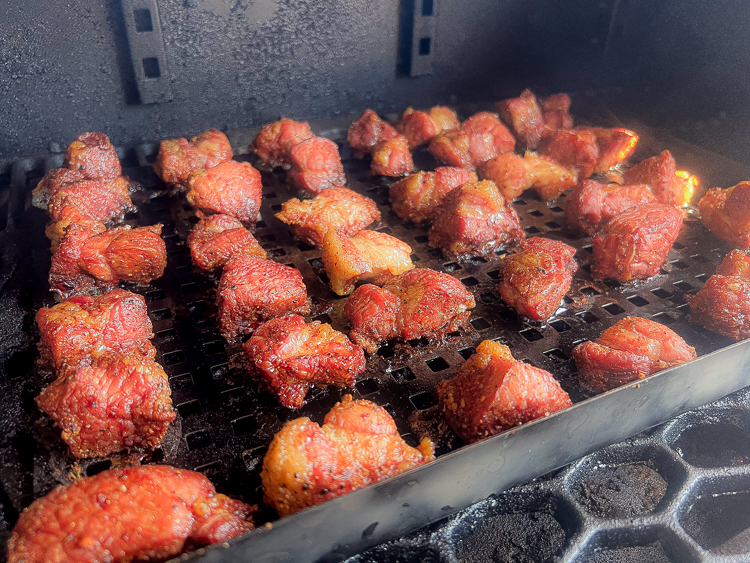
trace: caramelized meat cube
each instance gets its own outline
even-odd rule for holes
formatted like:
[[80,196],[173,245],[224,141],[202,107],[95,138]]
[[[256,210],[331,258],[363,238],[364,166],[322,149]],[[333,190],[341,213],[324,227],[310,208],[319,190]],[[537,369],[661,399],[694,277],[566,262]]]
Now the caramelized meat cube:
[[648,278],[657,274],[664,263],[667,255],[678,235],[683,223],[682,213],[674,207],[656,203],[649,203],[632,208],[610,219],[595,235],[593,241],[593,259],[592,274],[599,279],[611,278],[623,282]]
[[410,107],[405,111],[396,126],[397,131],[406,137],[409,143],[409,149],[412,150],[422,145],[429,143],[432,139],[445,130],[460,128],[460,123],[455,112],[448,107],[440,106],[435,106],[427,112],[417,111]]
[[504,301],[523,316],[532,320],[544,320],[552,316],[560,305],[561,300],[570,288],[572,277],[577,269],[577,264],[574,258],[576,249],[559,241],[535,237],[521,242],[521,251],[504,259],[502,274],[503,279],[499,289]]
[[379,286],[413,267],[410,255],[412,250],[410,246],[396,238],[387,234],[369,230],[363,230],[351,237],[331,229],[325,236],[322,247],[322,260],[334,292],[338,295],[349,295],[357,282],[365,281]]
[[324,189],[343,187],[346,182],[343,166],[336,143],[326,138],[314,136],[299,143],[292,148],[290,153],[291,167],[287,178],[291,186],[301,189],[313,194],[317,194]]
[[317,322],[306,324],[303,318],[297,315],[290,315],[268,321],[259,326],[244,346],[251,364],[283,406],[294,409],[302,407],[307,390],[315,384],[329,384],[341,387],[352,387],[358,376],[365,371],[365,359],[363,350],[354,344],[342,333],[332,329],[330,325]]
[[469,182],[450,192],[445,198],[429,234],[429,244],[442,250],[448,256],[458,259],[473,255],[486,255],[505,245],[514,244],[525,237],[525,232],[521,229],[517,213],[501,194],[495,184],[489,180],[479,182]]
[[579,179],[585,179],[593,174],[600,157],[600,150],[596,135],[591,131],[583,129],[577,130],[557,130],[544,137],[539,146],[539,150],[542,155],[549,157],[566,168],[573,168],[577,170]]
[[508,347],[495,341],[485,340],[477,348],[477,352],[460,367],[455,377],[441,382],[436,389],[439,405],[451,427],[468,444],[569,407],[572,403],[568,395],[549,372],[514,359]]
[[470,309],[475,307],[474,297],[460,281],[447,274],[439,273],[429,269],[411,269],[381,288],[368,284],[358,287],[348,299],[344,311],[353,326],[349,337],[371,354],[376,352],[381,342],[396,338],[407,340],[423,337],[439,337],[460,327],[470,317]]
[[290,227],[292,233],[306,243],[312,246],[321,246],[326,233],[330,230],[335,230],[346,236],[352,236],[372,223],[380,220],[381,215],[374,201],[347,188],[323,189],[315,198],[307,200],[291,199],[282,204],[282,211],[274,216]]
[[250,147],[264,164],[270,167],[282,167],[288,170],[292,164],[291,150],[299,143],[314,136],[308,122],[300,122],[287,118],[282,118],[281,120],[265,126],[253,141]]
[[559,129],[573,129],[573,119],[569,112],[571,104],[571,99],[567,94],[559,93],[542,100],[540,104],[545,124],[550,128],[554,130]]
[[129,192],[130,184],[128,180],[123,177],[119,177],[114,180],[84,180],[65,185],[50,196],[48,210],[53,223],[65,221],[66,225],[88,221],[96,221],[104,223],[114,223],[122,221],[126,213],[130,212],[135,210]]
[[121,289],[117,288],[99,297],[80,295],[69,299],[49,308],[43,308],[38,311],[36,318],[41,338],[39,344],[42,359],[60,372],[69,367],[118,354],[122,355],[137,354],[146,359],[154,358],[155,350],[149,340],[153,335],[144,297]]
[[198,208],[203,215],[208,215],[216,213],[230,215],[245,223],[256,224],[261,201],[262,189],[260,173],[249,163],[245,162],[227,161],[209,169],[200,169],[191,174],[188,180],[188,191],[186,195],[188,202]]
[[595,135],[599,149],[599,157],[594,168],[594,172],[599,173],[604,173],[614,168],[620,164],[632,154],[639,139],[638,135],[632,131],[626,129],[618,128],[609,129],[603,128],[591,128],[587,130]]
[[513,151],[515,147],[515,139],[494,113],[486,112],[481,112],[472,116],[463,123],[460,129],[445,131],[433,139],[429,146],[429,152],[438,160],[448,165],[463,168],[475,168],[494,157]]
[[517,197],[524,191],[531,188],[535,189],[545,201],[553,199],[566,190],[576,185],[576,173],[572,170],[565,168],[549,158],[527,151],[522,158],[514,153],[507,153],[491,159],[481,166],[480,173],[484,179],[494,181],[503,196],[509,201]]
[[156,174],[167,184],[184,189],[187,185],[188,177],[197,170],[208,169],[232,159],[232,148],[226,135],[217,129],[211,129],[198,135],[190,141],[184,138],[165,140],[161,142],[154,169]]
[[692,320],[710,330],[739,341],[750,337],[750,258],[746,252],[734,249],[730,252],[716,270],[716,274],[709,278],[696,295],[689,299]]
[[630,185],[608,184],[602,184],[592,180],[584,180],[576,186],[566,199],[566,208],[565,215],[569,226],[574,229],[579,230],[591,235],[607,221],[613,217],[629,209],[645,203],[657,203],[657,199],[649,185],[640,184]]
[[371,170],[374,175],[379,175],[393,177],[403,176],[412,172],[414,167],[411,153],[409,150],[407,139],[400,135],[392,139],[382,141],[375,146],[372,152]]
[[161,465],[145,465],[133,467],[108,469],[92,477],[83,477],[71,485],[58,487],[44,497],[33,502],[21,515],[13,530],[8,546],[8,563],[38,563],[60,561],[87,563],[106,561],[112,563],[125,563],[135,560],[166,560],[179,555],[188,545],[201,546],[223,542],[254,528],[248,517],[254,508],[216,492],[209,480],[200,473]]
[[217,301],[220,330],[226,341],[234,342],[239,335],[250,333],[255,324],[290,313],[307,314],[310,306],[302,276],[297,269],[254,256],[239,255],[227,261],[217,291]]
[[142,283],[148,283],[162,276],[167,262],[166,246],[160,235],[163,226],[159,225],[135,228],[125,226],[106,231],[101,223],[97,230],[87,226],[71,226],[52,258],[49,279],[51,290],[65,298],[74,294],[91,292],[96,290],[109,291],[118,281],[125,280]]
[[581,380],[585,387],[595,392],[602,392],[648,376],[659,371],[691,360],[696,358],[695,350],[672,330],[656,322],[637,317],[629,317],[619,321],[604,332],[596,342],[587,341],[573,348],[573,355]]
[[48,210],[51,197],[58,191],[67,186],[71,185],[84,179],[83,175],[77,171],[64,168],[58,168],[47,173],[37,185],[32,194],[32,205],[43,210]]
[[261,477],[266,500],[283,517],[395,475],[434,459],[434,448],[429,439],[424,439],[417,448],[410,447],[399,435],[394,421],[385,409],[367,400],[353,401],[351,395],[347,395],[326,414],[322,427],[305,417],[287,422],[274,438],[263,461]]
[[366,154],[372,153],[376,146],[381,143],[395,138],[401,136],[396,129],[384,121],[371,109],[367,109],[350,127],[347,134],[347,140],[353,153],[357,158],[361,158]]
[[674,205],[678,206],[686,203],[683,183],[676,176],[676,165],[670,151],[666,150],[659,154],[645,160],[625,172],[623,179],[628,184],[645,184],[651,187],[658,202],[668,205]]
[[432,220],[437,213],[440,205],[447,194],[454,189],[469,181],[478,182],[477,174],[471,170],[453,167],[439,167],[433,172],[418,172],[390,186],[390,202],[395,213],[403,219],[419,223]]
[[89,132],[79,135],[75,141],[69,145],[63,163],[63,167],[80,173],[85,179],[94,180],[113,180],[121,176],[122,170],[120,162],[115,149],[106,135],[96,132]]
[[238,219],[227,215],[217,214],[204,218],[197,224],[188,237],[188,245],[190,249],[193,263],[202,270],[210,271],[222,268],[233,256],[241,254],[266,258],[267,254],[254,237],[242,224]]
[[536,97],[530,90],[525,89],[519,97],[506,100],[496,103],[496,109],[503,121],[511,127],[517,139],[528,149],[535,149],[540,141],[545,128],[545,123],[541,108],[538,103]]
[[732,243],[739,248],[744,249],[750,248],[750,182],[741,182],[736,185],[727,189],[715,188],[710,189],[698,202],[698,209],[703,223],[717,236]]
[[62,374],[37,397],[38,406],[53,419],[62,430],[62,438],[69,446],[74,456],[81,458],[106,456],[126,448],[139,447],[152,449],[159,446],[170,424],[176,417],[172,404],[168,377],[160,365],[154,361],[131,355],[123,357],[102,358],[91,365],[86,365],[71,369]]
[[432,140],[427,148],[435,159],[451,167],[465,168],[470,169],[475,167],[470,150],[470,137],[467,132],[460,128],[443,132]]

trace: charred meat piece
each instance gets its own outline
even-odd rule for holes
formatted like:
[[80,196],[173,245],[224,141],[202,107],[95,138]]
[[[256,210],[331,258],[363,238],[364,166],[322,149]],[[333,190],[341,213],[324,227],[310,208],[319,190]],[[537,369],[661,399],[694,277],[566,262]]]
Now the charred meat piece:
[[188,202],[198,208],[203,216],[216,213],[230,215],[245,223],[253,225],[256,223],[261,200],[262,190],[260,173],[249,163],[245,162],[228,161],[217,165],[209,169],[200,169],[192,173],[188,180],[188,191],[186,195]]
[[64,221],[66,225],[88,221],[97,221],[105,223],[114,223],[122,221],[126,213],[136,210],[130,198],[130,183],[125,177],[119,177],[114,180],[83,180],[62,186],[55,193],[50,196],[48,210],[53,223]]
[[324,189],[314,198],[307,200],[291,199],[282,204],[282,211],[274,216],[289,226],[293,234],[309,245],[320,247],[326,234],[330,230],[336,230],[347,236],[352,236],[372,223],[380,220],[380,213],[374,201],[353,191],[346,188]]
[[454,378],[441,382],[436,389],[439,405],[451,427],[468,444],[538,418],[543,417],[573,405],[568,395],[549,372],[514,359],[508,347],[495,341],[485,340],[477,348],[477,352],[462,365]]
[[63,167],[80,173],[85,179],[96,180],[113,180],[122,175],[122,168],[115,149],[106,135],[96,132],[89,132],[79,135],[75,141],[69,145],[63,163]]
[[618,128],[607,129],[605,128],[589,128],[588,130],[596,136],[597,142],[599,149],[599,156],[594,169],[594,173],[604,173],[614,168],[623,162],[631,155],[635,148],[639,139],[638,135],[634,132],[626,129]]
[[347,134],[347,141],[356,158],[361,158],[367,154],[371,154],[377,145],[381,143],[401,136],[395,128],[384,121],[371,109],[367,109],[350,127]]
[[428,143],[442,131],[459,128],[460,123],[455,112],[448,107],[440,106],[435,106],[427,112],[419,111],[409,107],[403,114],[400,120],[396,124],[396,130],[407,138],[411,150]]
[[623,177],[624,181],[629,184],[645,184],[651,187],[659,203],[677,206],[683,206],[690,202],[698,183],[697,178],[684,171],[677,171],[675,162],[669,151],[665,150],[660,154],[647,159],[627,170]]
[[515,139],[494,113],[486,112],[481,112],[472,116],[464,122],[460,128],[443,132],[432,140],[429,146],[429,152],[438,160],[448,165],[463,168],[475,168],[494,157],[513,151],[515,147]]
[[58,191],[63,188],[85,179],[83,175],[79,172],[65,168],[57,168],[47,173],[37,185],[32,194],[32,205],[43,210],[48,210],[51,197]]
[[695,350],[672,330],[656,322],[637,317],[629,317],[619,321],[604,332],[596,342],[587,341],[573,348],[573,355],[582,383],[593,392],[602,392],[648,376],[659,371],[691,360],[696,358]]
[[344,311],[353,326],[349,337],[370,353],[375,353],[382,342],[397,338],[408,340],[423,337],[439,337],[460,327],[470,317],[470,309],[475,307],[474,297],[459,280],[449,275],[430,270],[416,268],[405,273],[380,288],[371,284],[362,285],[354,291],[346,303]]
[[239,255],[227,261],[217,291],[217,300],[220,330],[226,341],[234,342],[239,335],[250,333],[255,324],[290,313],[307,314],[310,306],[302,276],[297,269],[255,256]]
[[689,299],[692,320],[710,330],[739,341],[750,337],[750,258],[745,251],[735,249],[728,254],[717,269],[716,274],[709,278],[696,295]]
[[170,424],[176,417],[172,404],[168,377],[159,364],[136,355],[101,358],[90,365],[84,365],[70,369],[63,373],[37,397],[38,406],[53,419],[62,430],[62,438],[77,458],[103,457],[127,448],[138,447],[153,449],[159,446]]
[[554,130],[561,129],[573,129],[573,119],[569,112],[571,104],[571,98],[566,94],[560,92],[540,101],[544,122],[548,127]]
[[560,305],[561,300],[570,288],[572,277],[578,267],[574,257],[576,249],[559,241],[536,237],[520,242],[521,252],[506,257],[503,263],[502,275],[503,279],[499,289],[504,301],[523,316],[532,320],[544,320],[553,315]]
[[593,241],[593,259],[592,274],[599,279],[611,278],[623,282],[648,278],[658,273],[679,233],[683,222],[682,213],[674,207],[656,203],[649,203],[632,208],[610,219],[595,235]]
[[504,198],[494,183],[490,181],[466,183],[450,192],[444,199],[429,234],[429,244],[442,250],[447,256],[460,259],[474,255],[486,255],[505,245],[514,244],[525,237],[525,232],[521,229],[518,216],[511,204]]
[[261,476],[266,500],[283,517],[395,475],[434,459],[434,448],[429,439],[424,439],[417,448],[410,447],[399,435],[394,421],[385,409],[367,400],[353,401],[351,395],[346,395],[341,402],[336,404],[326,416],[322,427],[305,417],[287,422],[274,438],[264,459]]
[[147,465],[134,467],[109,469],[91,477],[84,477],[68,486],[61,486],[30,505],[21,515],[13,530],[8,546],[8,563],[39,563],[57,561],[76,563],[110,562],[125,563],[134,560],[166,560],[178,555],[188,546],[202,546],[226,541],[254,528],[249,516],[255,508],[216,492],[209,480],[200,473],[161,465]]
[[288,170],[292,165],[291,150],[298,144],[315,136],[307,122],[300,122],[287,118],[282,118],[281,120],[265,126],[253,141],[250,148],[267,167],[282,167]]
[[566,207],[565,216],[568,224],[571,228],[582,231],[591,235],[608,220],[629,209],[645,203],[657,203],[657,199],[649,185],[640,184],[630,185],[604,184],[591,180],[584,180],[576,186],[566,199]]
[[698,208],[702,221],[716,236],[730,242],[741,249],[750,249],[750,182],[741,182],[736,185],[727,189],[715,188],[710,189],[698,202]]
[[439,167],[433,172],[418,172],[390,186],[390,202],[395,213],[403,219],[419,223],[432,220],[437,213],[440,205],[447,194],[454,189],[463,184],[470,181],[478,181],[476,173],[471,170],[453,167]]
[[254,237],[242,224],[238,219],[228,215],[216,214],[202,219],[191,232],[187,240],[193,263],[199,268],[206,271],[210,271],[222,268],[233,256],[241,254],[266,258],[267,254]]
[[349,295],[357,282],[364,281],[377,285],[383,284],[413,267],[410,255],[412,251],[410,246],[388,234],[364,229],[351,237],[331,229],[325,236],[322,247],[322,260],[334,292],[338,295]]
[[162,141],[159,150],[154,168],[156,174],[167,184],[184,189],[186,188],[188,177],[197,170],[208,169],[232,159],[232,148],[226,135],[217,129],[210,129],[189,140],[182,138]]
[[289,315],[268,321],[259,326],[244,346],[250,362],[258,374],[285,407],[294,409],[302,407],[307,390],[315,384],[328,384],[340,387],[352,387],[358,377],[365,369],[365,356],[361,348],[353,344],[344,334],[333,329],[330,325],[317,322],[306,324],[303,318],[297,315]]
[[505,100],[497,103],[496,108],[502,120],[511,127],[516,137],[525,148],[535,149],[540,141],[545,128],[545,123],[541,108],[538,103],[536,97],[530,90],[526,88],[519,97]]
[[116,354],[124,355],[138,354],[145,359],[154,358],[155,350],[149,340],[153,335],[144,297],[121,289],[117,288],[99,297],[82,295],[71,298],[50,308],[43,308],[38,311],[36,319],[41,337],[39,344],[42,359],[60,372],[70,367]]
[[535,189],[544,200],[550,200],[555,198],[563,192],[576,185],[577,177],[575,171],[564,167],[548,157],[541,156],[527,150],[523,158],[513,153],[507,153],[491,159],[482,165],[480,172],[484,179],[494,181],[503,196],[509,201],[517,197],[524,191],[531,188]]
[[400,135],[395,138],[379,142],[372,151],[371,170],[373,174],[392,177],[398,177],[403,176],[412,172],[414,168],[412,156],[409,150],[407,139]]
[[544,137],[539,146],[539,152],[557,162],[564,167],[577,170],[579,179],[585,179],[592,175],[599,160],[600,153],[596,135],[591,131],[582,129],[578,130],[557,130]]
[[302,141],[293,147],[290,152],[291,168],[288,174],[287,178],[291,186],[316,194],[327,188],[336,188],[343,187],[346,182],[343,166],[336,143],[326,138],[315,136]]

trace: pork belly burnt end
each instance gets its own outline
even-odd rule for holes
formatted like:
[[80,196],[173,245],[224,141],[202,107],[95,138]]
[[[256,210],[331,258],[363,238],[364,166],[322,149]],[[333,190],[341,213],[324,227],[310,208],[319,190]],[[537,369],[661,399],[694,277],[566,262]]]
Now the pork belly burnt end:
[[176,417],[172,404],[168,377],[159,364],[136,355],[102,358],[89,365],[85,365],[70,369],[62,374],[37,397],[38,406],[54,420],[62,430],[62,438],[77,458],[103,457],[127,448],[138,447],[153,449],[159,446],[170,424]]
[[608,128],[589,128],[588,131],[592,132],[596,137],[599,150],[599,157],[594,168],[594,172],[599,173],[604,173],[616,167],[625,161],[634,151],[640,137],[634,132],[626,129],[618,128],[606,129]]
[[232,148],[226,135],[217,129],[210,129],[189,140],[183,138],[161,141],[154,169],[155,173],[167,184],[184,189],[187,185],[187,181],[190,174],[198,170],[211,168],[221,163],[232,160]]
[[211,271],[222,268],[230,258],[236,255],[246,255],[266,258],[267,254],[254,237],[242,224],[239,220],[229,215],[217,214],[202,219],[191,232],[187,240],[193,263],[199,268],[206,271]]
[[477,347],[477,351],[459,369],[455,377],[440,383],[436,389],[439,405],[449,424],[466,443],[471,443],[519,425],[569,407],[572,403],[568,395],[549,372],[514,359],[508,347],[495,341],[485,340]]
[[51,197],[59,190],[74,183],[84,180],[83,175],[77,171],[64,168],[58,168],[50,171],[40,180],[36,187],[32,192],[32,205],[43,210],[48,210]]
[[741,249],[750,249],[750,182],[741,182],[736,185],[727,189],[715,188],[710,189],[698,202],[698,208],[702,221],[712,233]]
[[538,103],[536,97],[530,90],[525,89],[519,97],[501,101],[496,104],[496,109],[503,121],[511,127],[516,137],[525,148],[535,149],[540,141],[545,128],[545,123],[541,108]]
[[403,176],[412,172],[414,168],[412,156],[408,146],[408,142],[406,138],[402,136],[395,137],[397,138],[382,141],[375,146],[372,152],[371,170],[374,175],[379,175],[393,177],[398,177]]
[[217,291],[217,300],[220,330],[226,341],[234,342],[240,335],[250,333],[255,324],[290,313],[306,314],[310,307],[305,284],[300,273],[297,269],[254,256],[240,255],[233,258],[226,263]]
[[64,222],[64,226],[85,221],[96,221],[113,224],[122,221],[126,213],[136,210],[130,198],[130,182],[123,177],[119,177],[114,180],[84,180],[64,185],[50,196],[48,210],[53,223]]
[[121,289],[117,288],[99,297],[82,295],[71,298],[50,308],[43,308],[38,311],[36,318],[41,338],[39,344],[42,360],[59,371],[81,363],[118,354],[122,355],[137,354],[146,359],[154,358],[155,350],[149,340],[153,335],[144,297]]
[[330,230],[336,230],[347,236],[352,236],[372,223],[380,220],[381,216],[376,203],[370,199],[346,188],[324,189],[312,199],[304,200],[293,198],[282,204],[282,210],[274,216],[289,226],[292,233],[306,243],[313,246],[321,246],[326,233]]
[[573,348],[573,355],[582,384],[593,392],[602,392],[650,375],[661,370],[689,361],[696,358],[695,350],[672,330],[656,322],[637,317],[629,317],[619,321],[603,333],[596,342],[587,341]]
[[495,113],[481,112],[472,116],[464,122],[460,128],[443,132],[432,140],[429,146],[429,152],[438,160],[448,165],[463,168],[475,168],[494,157],[513,151],[515,147],[515,139]]
[[566,94],[562,93],[558,93],[540,101],[543,117],[546,125],[553,130],[560,129],[569,129],[573,128],[573,119],[569,112],[571,101],[570,97]]
[[692,321],[710,330],[739,341],[750,337],[750,258],[746,252],[734,249],[726,256],[714,275],[710,277],[696,295],[689,299]]
[[440,205],[447,194],[454,189],[463,184],[470,181],[478,181],[475,171],[453,167],[439,167],[433,172],[418,172],[390,186],[390,202],[395,213],[403,219],[419,223],[432,220],[437,213]]
[[291,186],[308,192],[312,194],[316,194],[327,188],[336,188],[343,187],[346,182],[343,166],[336,143],[326,138],[316,136],[307,139],[294,146],[290,152],[291,168],[288,174],[287,178]]
[[338,295],[347,295],[353,291],[356,283],[365,281],[379,286],[413,267],[410,255],[412,250],[410,246],[390,235],[370,230],[363,230],[351,237],[346,236],[339,232],[331,230],[325,236],[322,247],[322,260],[333,290]]
[[178,555],[189,545],[200,546],[223,542],[253,528],[249,515],[255,508],[216,492],[209,480],[200,473],[161,465],[148,465],[134,467],[109,469],[91,477],[84,477],[68,486],[59,486],[44,497],[35,501],[21,515],[13,530],[8,546],[8,563],[39,563],[55,561],[78,563],[101,561],[123,563],[135,560],[166,560]]
[[396,129],[408,139],[409,149],[412,150],[431,141],[435,137],[443,131],[460,127],[460,123],[455,112],[448,107],[436,106],[426,112],[415,110],[409,106],[400,119],[396,124]]
[[499,286],[499,290],[505,302],[523,316],[532,320],[545,320],[554,314],[560,305],[561,300],[570,288],[572,277],[578,267],[574,257],[576,249],[559,241],[536,237],[520,242],[521,252],[506,257],[503,263],[502,276],[503,280]]
[[350,338],[370,353],[376,352],[382,342],[396,338],[407,340],[423,337],[438,337],[458,329],[470,317],[470,309],[475,307],[474,297],[459,280],[447,274],[439,273],[429,269],[412,269],[380,288],[371,284],[362,285],[354,291],[345,305],[344,312],[352,323]]
[[303,318],[297,315],[290,315],[267,321],[258,327],[244,346],[251,365],[283,406],[294,409],[302,407],[307,390],[315,384],[328,384],[340,387],[353,387],[358,376],[365,371],[365,356],[361,348],[353,344],[344,334],[333,329],[330,325],[316,322],[306,324]]
[[566,190],[576,185],[577,177],[575,171],[564,167],[549,158],[527,151],[523,158],[513,153],[507,153],[489,160],[480,168],[481,178],[495,182],[502,195],[509,201],[520,195],[524,191],[531,188],[535,189],[544,200],[552,200]]
[[62,168],[78,171],[85,179],[106,179],[113,180],[122,175],[122,168],[115,149],[106,135],[96,132],[88,132],[80,135],[68,146]]
[[350,127],[347,133],[347,141],[356,158],[361,158],[365,155],[371,153],[379,143],[399,137],[400,135],[396,129],[384,121],[371,109],[367,109]]
[[625,185],[613,184],[604,184],[591,180],[584,180],[576,186],[566,199],[566,208],[565,215],[568,225],[572,228],[591,235],[608,220],[629,209],[645,203],[657,203],[657,199],[650,187],[644,184]]
[[251,144],[250,148],[267,167],[282,167],[288,170],[292,165],[291,151],[296,145],[305,140],[315,137],[307,122],[300,122],[287,118],[282,118],[281,120],[265,126]]
[[645,184],[651,187],[658,202],[668,205],[680,206],[689,203],[692,196],[691,184],[685,182],[683,177],[677,175],[676,164],[670,152],[666,150],[659,154],[644,160],[625,172],[623,179],[626,184]]
[[592,274],[599,279],[611,278],[623,282],[648,278],[658,273],[678,235],[683,223],[682,213],[674,207],[656,203],[649,203],[632,208],[610,219],[595,235],[593,241],[593,259]]
[[198,208],[201,215],[205,216],[216,213],[230,215],[245,223],[253,225],[256,223],[261,200],[262,190],[260,173],[250,164],[245,162],[228,161],[206,170],[201,169],[191,174],[188,180],[188,191],[186,195],[188,202]]
[[564,167],[577,170],[579,179],[585,179],[593,174],[600,155],[596,134],[588,130],[570,130],[557,130],[546,136],[539,145],[539,153],[557,162]]
[[525,232],[521,229],[518,216],[511,204],[503,197],[494,183],[489,180],[479,182],[469,182],[450,192],[444,199],[429,234],[429,244],[442,250],[447,256],[460,259],[475,255],[486,255],[503,246],[516,243],[525,237]]
[[322,427],[305,417],[287,422],[272,440],[264,460],[261,474],[265,499],[283,517],[395,475],[434,459],[434,447],[428,439],[424,439],[417,448],[410,447],[399,435],[394,421],[385,409],[367,400],[353,401],[351,395],[347,395],[326,414]]

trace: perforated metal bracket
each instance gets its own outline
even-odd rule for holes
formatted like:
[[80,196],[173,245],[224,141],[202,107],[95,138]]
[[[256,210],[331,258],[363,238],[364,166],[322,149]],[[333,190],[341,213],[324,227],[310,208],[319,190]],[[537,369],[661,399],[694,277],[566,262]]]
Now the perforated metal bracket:
[[156,0],[121,0],[121,4],[130,48],[132,62],[141,103],[148,104],[167,102],[173,99],[157,4]]
[[412,41],[411,50],[410,76],[416,76],[429,75],[433,73],[433,63],[435,47],[435,39],[437,27],[438,7],[438,0],[414,0]]

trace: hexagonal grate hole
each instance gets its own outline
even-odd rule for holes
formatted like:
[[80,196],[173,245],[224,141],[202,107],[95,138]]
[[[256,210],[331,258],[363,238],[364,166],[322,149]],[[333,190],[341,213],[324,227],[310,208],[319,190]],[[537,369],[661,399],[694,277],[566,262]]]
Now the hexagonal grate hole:
[[708,494],[699,496],[680,522],[687,533],[704,549],[718,551],[724,554],[738,554],[747,552],[747,532],[744,541],[737,535],[746,530],[750,530],[750,513],[747,509],[750,504],[750,491],[734,491],[722,494]]

